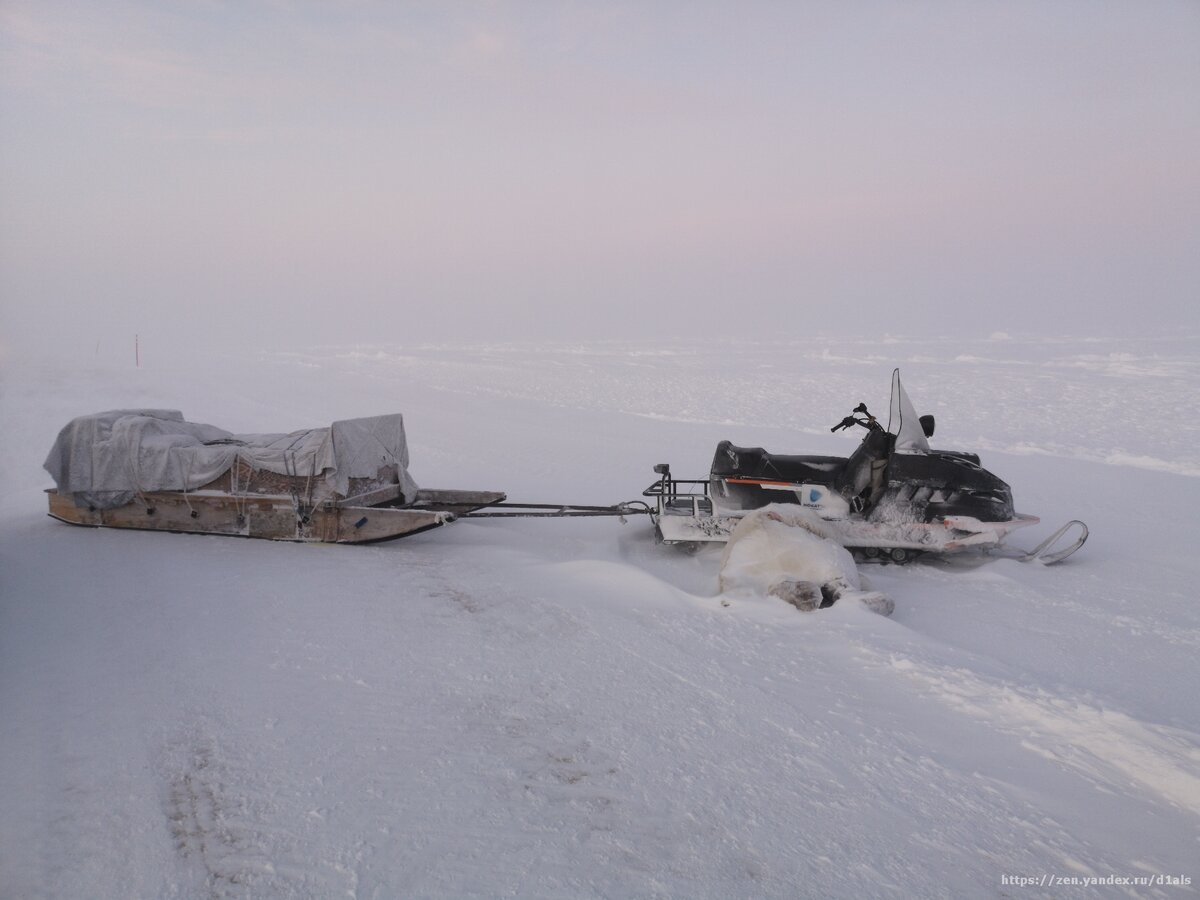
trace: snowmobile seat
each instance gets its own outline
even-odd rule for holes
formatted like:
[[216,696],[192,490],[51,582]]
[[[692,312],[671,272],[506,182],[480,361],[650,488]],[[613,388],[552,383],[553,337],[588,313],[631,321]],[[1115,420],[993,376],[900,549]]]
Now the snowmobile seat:
[[740,477],[784,481],[792,483],[832,484],[848,461],[843,457],[771,454],[760,447],[752,448],[739,447],[723,440],[718,446],[714,458],[711,471],[712,477]]
[[780,480],[792,483],[832,484],[847,462],[846,457],[784,455],[767,454],[764,460],[764,477],[776,477]]

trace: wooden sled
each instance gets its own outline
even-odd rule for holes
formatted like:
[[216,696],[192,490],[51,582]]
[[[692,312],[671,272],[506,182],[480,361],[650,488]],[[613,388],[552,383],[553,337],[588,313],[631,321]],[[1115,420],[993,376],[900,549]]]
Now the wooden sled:
[[397,484],[342,499],[332,498],[307,505],[294,494],[236,493],[208,488],[187,492],[146,492],[127,504],[109,510],[77,505],[72,497],[61,495],[54,489],[48,489],[49,516],[73,525],[262,538],[271,540],[349,544],[365,544],[397,539],[455,522],[460,515],[505,501],[506,495],[500,492],[419,489],[410,502],[404,503]]

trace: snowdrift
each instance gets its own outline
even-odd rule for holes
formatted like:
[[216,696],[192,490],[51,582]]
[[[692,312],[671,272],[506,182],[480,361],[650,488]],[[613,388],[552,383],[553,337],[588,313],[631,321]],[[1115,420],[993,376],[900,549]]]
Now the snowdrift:
[[721,593],[733,595],[769,595],[783,600],[804,611],[827,607],[840,600],[857,600],[877,612],[889,616],[894,610],[894,603],[881,593],[867,590],[851,554],[837,540],[837,532],[810,510],[790,504],[772,504],[744,515],[733,531],[722,558],[719,582]]

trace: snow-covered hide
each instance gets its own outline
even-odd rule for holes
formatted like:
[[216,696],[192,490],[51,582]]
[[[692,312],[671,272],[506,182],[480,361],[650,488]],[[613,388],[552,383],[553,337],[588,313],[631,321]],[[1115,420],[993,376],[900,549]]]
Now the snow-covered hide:
[[791,505],[774,504],[748,513],[735,527],[723,555],[720,574],[721,593],[778,597],[804,611],[828,606],[840,599],[859,599],[875,611],[890,615],[894,607],[891,600],[879,593],[866,591],[852,556],[837,540],[834,530],[811,510]]
[[194,490],[225,474],[239,461],[254,469],[284,475],[319,478],[328,490],[345,497],[351,478],[374,478],[384,466],[395,466],[402,493],[410,497],[418,488],[407,471],[408,455],[402,415],[396,414],[334,422],[331,427],[303,430],[285,434],[235,434],[211,425],[184,421],[181,411],[160,409],[112,410],[76,418],[61,430],[44,464],[61,493],[71,493],[78,503],[109,509],[130,502],[138,492]]

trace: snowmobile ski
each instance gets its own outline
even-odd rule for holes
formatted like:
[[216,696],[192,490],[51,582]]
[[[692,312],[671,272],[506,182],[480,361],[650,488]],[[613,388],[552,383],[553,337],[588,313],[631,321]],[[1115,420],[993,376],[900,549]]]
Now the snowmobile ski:
[[[1079,520],[1071,520],[1065,524],[1030,551],[1021,551],[1014,548],[1008,553],[1003,553],[1010,548],[1000,548],[1002,553],[1021,562],[1036,562],[1047,565],[1059,562],[1069,557],[1083,546],[1090,535],[1086,524]],[[1073,531],[1074,540],[1069,543],[1064,543],[1064,539]]]

